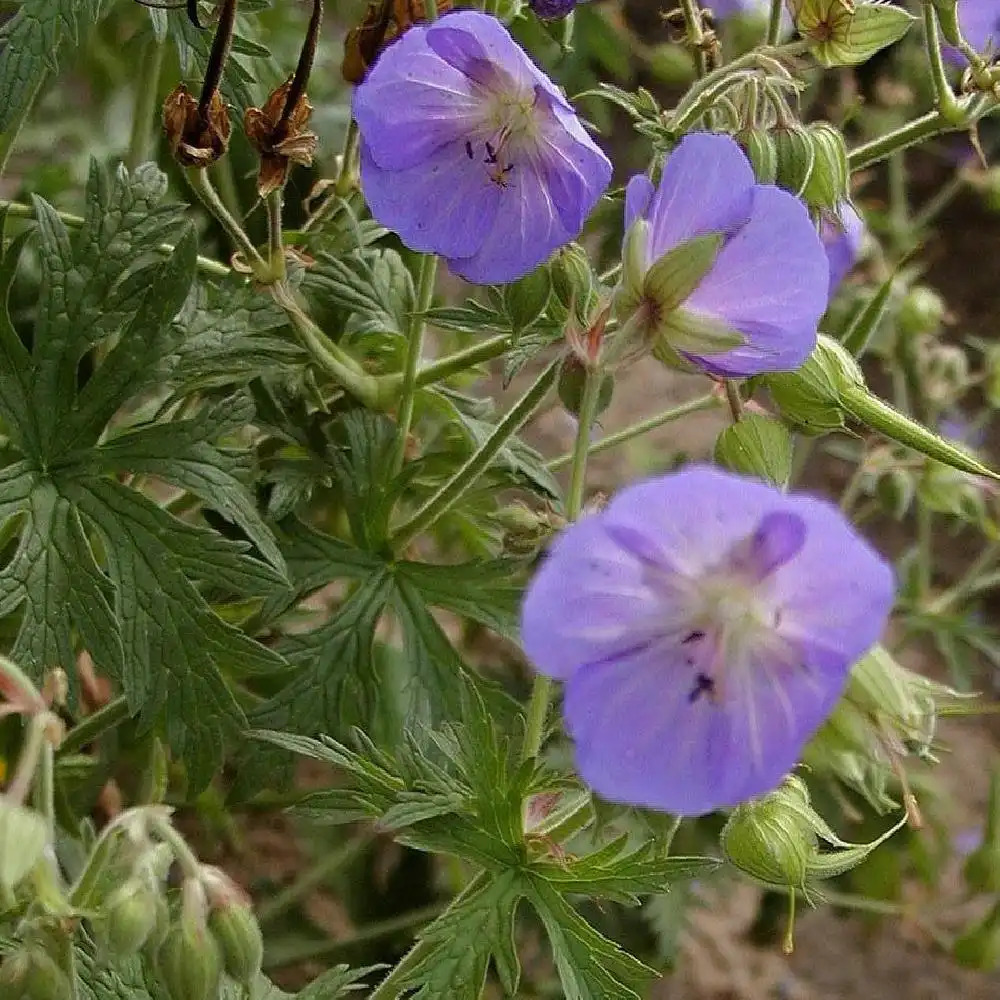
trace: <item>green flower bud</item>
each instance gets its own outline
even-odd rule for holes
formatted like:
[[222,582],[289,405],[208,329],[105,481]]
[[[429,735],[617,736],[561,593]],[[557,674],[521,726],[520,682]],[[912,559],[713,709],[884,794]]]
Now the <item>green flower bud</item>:
[[767,376],[765,380],[772,397],[784,417],[804,433],[816,435],[843,428],[845,424],[841,392],[846,383],[861,380],[861,373],[856,361],[840,344],[821,334],[813,353],[798,371]]
[[773,131],[777,162],[776,183],[796,196],[801,196],[810,180],[816,164],[816,148],[807,130],[797,123],[786,126],[780,126]]
[[978,923],[973,925],[957,938],[953,945],[953,956],[958,963],[966,967],[990,972],[1000,964],[1000,902]]
[[263,959],[263,941],[260,928],[249,905],[233,904],[213,909],[209,917],[209,928],[221,952],[225,971],[240,984],[249,987],[260,972]]
[[778,420],[761,414],[747,413],[742,419],[723,430],[716,441],[714,453],[717,463],[735,472],[760,478],[782,488],[786,487],[791,474],[791,468],[793,447],[791,437],[785,426]]
[[931,342],[921,354],[920,363],[923,376],[923,389],[926,396],[940,407],[946,407],[959,399],[969,389],[969,366],[967,356],[963,350],[955,345]]
[[207,927],[207,905],[204,887],[195,879],[188,879],[182,888],[183,898],[180,918],[169,928],[157,950],[155,962],[160,981],[170,1000],[216,1000],[221,980],[223,965],[220,949]]
[[556,298],[568,315],[571,309],[575,311],[575,315],[569,317],[571,321],[585,322],[590,313],[594,288],[594,278],[589,259],[583,248],[575,242],[566,245],[555,254],[549,265],[553,291]]
[[[580,416],[587,377],[587,372],[583,363],[573,355],[567,355],[564,359],[557,384],[558,395],[566,410],[576,417]],[[595,375],[600,381],[595,416],[605,411],[610,404],[614,388],[614,380],[611,375],[602,373]]]
[[18,885],[41,858],[48,839],[48,828],[44,818],[40,813],[0,796],[0,882],[10,890]]
[[982,843],[968,857],[963,868],[963,874],[967,885],[972,891],[993,894],[1000,893],[1000,767],[995,766],[992,772],[986,820]]
[[984,525],[988,522],[986,498],[980,484],[967,475],[939,462],[930,462],[919,480],[917,487],[921,502],[933,511],[949,515],[976,525]]
[[73,995],[69,979],[57,963],[42,947],[28,946],[7,954],[0,965],[0,997],[4,1000],[69,1000]]
[[623,244],[621,277],[614,296],[614,308],[619,320],[626,321],[642,304],[643,281],[648,267],[647,254],[650,226],[648,221],[640,218],[635,221],[626,232]]
[[899,40],[907,31],[915,18],[900,7],[874,2],[860,3],[855,6],[850,0],[792,0],[791,10],[797,30],[811,43],[810,50],[820,64],[827,67],[858,65],[867,61],[877,52]]
[[764,184],[774,184],[776,179],[778,168],[778,156],[776,143],[772,134],[766,129],[755,127],[742,130],[734,136],[746,154],[752,166],[758,182]]
[[817,122],[808,126],[807,132],[815,153],[814,165],[802,192],[802,199],[812,208],[835,210],[848,196],[849,170],[845,143],[840,131],[828,122]]
[[771,886],[806,888],[810,859],[818,853],[819,842],[815,829],[804,815],[803,800],[808,809],[808,796],[799,778],[791,776],[773,792],[738,806],[733,810],[720,835],[720,843],[725,857],[733,865],[756,880]]
[[113,956],[126,957],[139,950],[154,933],[165,914],[165,902],[154,884],[149,879],[134,879],[112,894],[102,908],[101,918],[95,922],[95,930],[107,952]]
[[901,302],[896,318],[899,335],[910,337],[933,336],[939,332],[946,313],[945,303],[939,294],[927,286],[919,285],[910,288]]
[[895,519],[900,520],[905,516],[911,507],[916,493],[916,484],[913,474],[908,470],[900,468],[890,468],[876,481],[875,495],[882,509]]
[[510,321],[512,332],[516,336],[536,323],[545,312],[550,298],[552,284],[548,267],[543,265],[516,281],[505,286],[503,290],[504,307]]

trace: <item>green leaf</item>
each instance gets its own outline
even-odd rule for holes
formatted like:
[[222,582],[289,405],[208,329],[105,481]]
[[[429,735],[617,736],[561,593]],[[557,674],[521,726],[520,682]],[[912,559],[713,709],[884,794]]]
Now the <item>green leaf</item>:
[[521,971],[514,941],[514,922],[518,904],[524,893],[524,884],[519,872],[508,871],[494,877],[478,876],[448,909],[422,932],[409,962],[400,966],[402,973],[393,972],[381,986],[381,991],[394,990],[397,997],[414,989],[410,1000],[479,1000],[483,990],[489,965],[492,958],[502,986],[507,996],[515,996]]
[[103,18],[110,6],[107,0],[23,0],[9,21],[0,28],[0,108],[0,137],[16,129],[47,77],[58,72],[58,58],[68,44],[79,45],[81,27],[88,29]]
[[545,927],[552,949],[566,1000],[606,1000],[609,996],[621,1000],[639,1000],[649,983],[657,977],[657,973],[624,951],[614,942],[606,938],[583,919],[557,889],[543,878],[534,877],[527,883],[525,893]]
[[736,472],[756,477],[783,488],[787,487],[791,472],[793,449],[791,434],[781,421],[761,414],[747,413],[736,423],[723,430],[717,438],[714,453],[716,462]]
[[415,294],[412,277],[399,254],[392,250],[359,250],[340,258],[324,254],[308,272],[305,284],[306,290],[327,306],[342,311],[348,316],[347,331],[354,335],[378,333],[404,335],[415,304]]
[[[0,382],[0,406],[6,419],[19,414],[19,423],[8,425],[13,446],[25,457],[0,471],[0,521],[19,516],[17,548],[0,573],[0,616],[21,612],[12,652],[35,679],[58,664],[74,679],[79,648],[87,649],[99,670],[120,684],[132,712],[162,727],[174,750],[184,756],[193,789],[207,781],[221,759],[225,738],[238,734],[245,721],[224,677],[283,671],[282,658],[223,621],[208,604],[200,587],[220,588],[227,594],[265,595],[285,585],[281,553],[243,484],[246,460],[218,442],[250,421],[250,403],[240,396],[172,423],[136,424],[134,395],[159,386],[180,334],[171,322],[186,300],[194,276],[196,249],[193,233],[177,234],[178,209],[158,205],[167,181],[154,167],[143,167],[132,178],[121,168],[111,182],[98,169],[91,172],[84,225],[71,236],[51,207],[39,201],[37,236],[42,277],[30,353],[0,309],[0,345],[8,370]],[[121,478],[150,475],[194,494],[244,531],[247,543],[226,539],[193,520],[181,521]],[[123,408],[133,413],[133,427],[113,438],[108,428]],[[80,373],[80,360],[105,340],[113,346],[92,360],[89,379]],[[175,242],[176,250],[164,259],[161,243]],[[262,558],[247,556],[251,542]],[[10,275],[5,259],[0,276]]]

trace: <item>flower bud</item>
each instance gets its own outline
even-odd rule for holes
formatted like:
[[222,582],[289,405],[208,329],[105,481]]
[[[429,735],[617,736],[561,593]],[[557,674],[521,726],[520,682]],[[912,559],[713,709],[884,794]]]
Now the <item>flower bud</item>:
[[126,957],[139,950],[154,933],[166,916],[166,904],[156,887],[149,879],[135,878],[113,893],[103,905],[100,919],[95,922],[95,930],[105,949],[111,956]]
[[890,468],[876,481],[875,496],[883,510],[897,520],[901,520],[907,513],[912,505],[916,492],[916,484],[913,474],[908,470],[900,468]]
[[843,428],[845,424],[841,392],[846,383],[861,379],[860,370],[855,360],[839,343],[821,334],[813,352],[798,371],[767,376],[765,381],[772,396],[782,415],[804,433],[816,435]]
[[48,840],[48,828],[42,815],[34,810],[0,796],[0,882],[10,890],[18,885],[41,858]]
[[746,154],[753,168],[757,181],[763,184],[774,184],[776,179],[778,168],[778,156],[776,143],[773,135],[764,128],[754,127],[742,130],[734,136]]
[[583,323],[589,314],[594,285],[594,279],[589,259],[583,248],[577,243],[573,242],[560,249],[553,257],[549,264],[553,294],[569,315],[570,309],[575,309],[576,315],[569,318]]
[[917,285],[908,290],[899,307],[896,319],[899,334],[907,337],[934,336],[939,332],[945,316],[946,306],[940,295],[929,287],[922,285]]
[[[571,353],[564,358],[557,385],[559,397],[567,411],[576,417],[580,416],[587,376],[587,370],[583,362]],[[605,411],[611,403],[614,387],[614,380],[611,375],[604,373],[596,373],[592,376],[600,379],[595,416]]]
[[815,830],[803,814],[803,804],[808,808],[808,796],[800,779],[790,775],[780,787],[772,792],[735,807],[720,834],[720,843],[725,857],[731,864],[760,882],[774,886],[805,888],[810,858],[818,853],[819,841]]
[[980,483],[964,473],[938,462],[930,462],[918,483],[918,492],[921,502],[935,512],[950,515],[978,526],[985,526],[988,522],[986,497]]
[[804,192],[814,170],[816,161],[816,148],[807,130],[797,123],[775,128],[773,135],[777,160],[776,183],[798,197]]
[[966,883],[972,891],[993,894],[1000,893],[1000,767],[994,766],[991,776],[989,797],[985,827],[982,842],[967,858],[963,868],[963,873]]
[[512,332],[516,336],[533,325],[545,313],[550,297],[552,284],[548,267],[543,265],[516,281],[503,287],[504,308],[510,320]]
[[70,982],[65,973],[56,962],[42,947],[34,945],[20,948],[6,955],[0,967],[0,997],[4,1000],[69,1000],[73,995]]
[[791,10],[797,30],[811,43],[810,50],[820,64],[827,67],[858,65],[867,61],[877,52],[899,40],[906,32],[915,19],[903,9],[893,5],[871,2],[854,4],[851,0],[791,0]]
[[810,206],[817,209],[835,210],[848,197],[849,172],[846,147],[841,132],[828,122],[817,122],[809,125],[807,131],[814,150],[814,165],[802,192],[803,200]]
[[221,980],[223,966],[220,948],[207,928],[207,903],[204,888],[197,879],[187,879],[182,888],[182,906],[179,918],[168,930],[156,952],[156,966],[161,982],[170,1000],[216,1000]]
[[967,355],[963,350],[955,345],[932,342],[921,352],[920,364],[922,369],[924,394],[941,408],[946,408],[964,395],[969,386],[969,368]]
[[993,971],[1000,963],[1000,904],[998,902],[983,920],[969,928],[953,942],[953,956],[958,963],[966,967],[986,971]]
[[781,422],[771,417],[760,414],[746,413],[742,419],[724,429],[716,440],[714,456],[717,463],[736,472],[760,478],[782,488],[786,487],[790,478],[793,446],[789,432]]
[[212,909],[209,918],[209,928],[220,950],[225,970],[234,980],[248,988],[260,972],[263,959],[263,941],[261,931],[249,905],[233,903]]

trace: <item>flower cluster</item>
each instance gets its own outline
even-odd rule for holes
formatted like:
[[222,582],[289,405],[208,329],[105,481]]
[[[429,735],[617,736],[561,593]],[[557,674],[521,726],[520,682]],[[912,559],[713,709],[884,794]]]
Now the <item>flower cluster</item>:
[[565,713],[582,778],[606,799],[695,816],[769,792],[796,763],[803,747],[833,709],[845,687],[851,666],[880,638],[892,605],[894,590],[892,570],[853,530],[838,509],[817,498],[782,494],[773,487],[712,468],[695,466],[625,488],[603,511],[573,524],[558,538],[525,596],[521,634],[527,655],[542,673],[565,682]]
[[[892,571],[835,509],[817,498],[784,495],[771,486],[707,467],[696,466],[627,488],[603,511],[571,525],[556,541],[523,600],[522,635],[525,651],[540,672],[565,683],[565,714],[583,779],[606,798],[689,816],[729,807],[777,787],[837,703],[853,665],[881,635],[894,598]],[[385,50],[355,92],[354,112],[361,138],[361,184],[372,214],[413,250],[442,255],[454,272],[474,283],[507,283],[531,272],[577,235],[610,182],[611,166],[559,90],[524,54],[498,19],[463,9],[409,29]],[[723,379],[797,370],[816,347],[818,325],[832,293],[858,257],[863,223],[848,202],[816,222],[799,196],[774,184],[759,183],[747,155],[730,135],[696,131],[683,137],[666,160],[657,185],[643,173],[626,185],[622,270],[612,301],[599,304],[601,338],[610,320],[620,359],[643,353]],[[531,4],[539,17],[562,16],[573,3],[537,0]],[[608,363],[599,350],[586,356],[595,366]]]

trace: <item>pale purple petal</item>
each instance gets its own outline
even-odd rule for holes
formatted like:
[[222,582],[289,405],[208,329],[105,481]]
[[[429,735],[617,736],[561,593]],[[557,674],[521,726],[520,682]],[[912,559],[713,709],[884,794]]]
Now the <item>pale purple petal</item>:
[[884,620],[893,605],[895,583],[892,570],[860,535],[843,532],[843,516],[837,508],[817,498],[793,495],[785,498],[788,506],[807,526],[806,540],[794,561],[776,570],[770,584],[783,601],[783,610],[780,633],[799,643],[806,642],[849,665],[861,657],[879,638]]
[[667,159],[659,186],[650,203],[647,216],[651,225],[650,259],[654,260],[685,240],[713,233],[730,234],[744,224],[750,214],[751,194],[756,182],[750,163],[736,142],[727,135],[699,132],[686,135]]
[[777,511],[766,514],[748,540],[745,564],[748,575],[759,581],[769,576],[796,556],[801,550],[806,540],[807,528],[802,518],[788,511]]
[[367,202],[376,219],[393,219],[393,227],[405,244],[414,250],[464,258],[469,257],[480,249],[495,220],[504,192],[491,182],[479,163],[467,158],[460,142],[443,146],[410,168],[403,170],[384,170],[374,162],[365,142],[361,143],[361,179]]
[[850,203],[846,202],[841,205],[835,218],[824,218],[821,223],[820,235],[826,251],[829,267],[829,295],[833,295],[837,288],[856,263],[860,255],[864,234],[864,222]]
[[468,79],[427,49],[425,29],[413,28],[392,44],[393,59],[378,59],[361,86],[354,90],[353,114],[373,160],[383,169],[402,170],[418,164],[443,145],[457,141],[473,130],[482,117],[481,102],[476,96]]
[[[958,19],[963,38],[979,52],[985,52],[991,41],[995,47],[1000,38],[1000,4],[995,0],[958,0]],[[965,66],[968,61],[957,49],[944,45],[944,56],[955,65]]]
[[625,214],[624,223],[626,232],[638,218],[645,217],[654,194],[654,186],[647,174],[637,174],[632,177],[626,186],[625,199]]
[[804,206],[790,194],[772,185],[754,188],[750,222],[725,244],[712,268],[685,303],[685,309],[721,320],[746,335],[747,343],[728,352],[692,359],[707,369],[727,376],[738,377],[766,371],[794,370],[806,360],[815,345],[817,325],[828,303],[829,267],[826,254]]
[[[522,612],[521,637],[524,650],[539,670],[554,678],[567,679],[584,663],[623,654],[645,640],[642,623],[657,611],[657,597],[644,578],[644,563],[608,536],[600,519],[593,516],[578,522],[556,539],[529,588]],[[572,580],[572,601],[567,600],[567,578]]]

